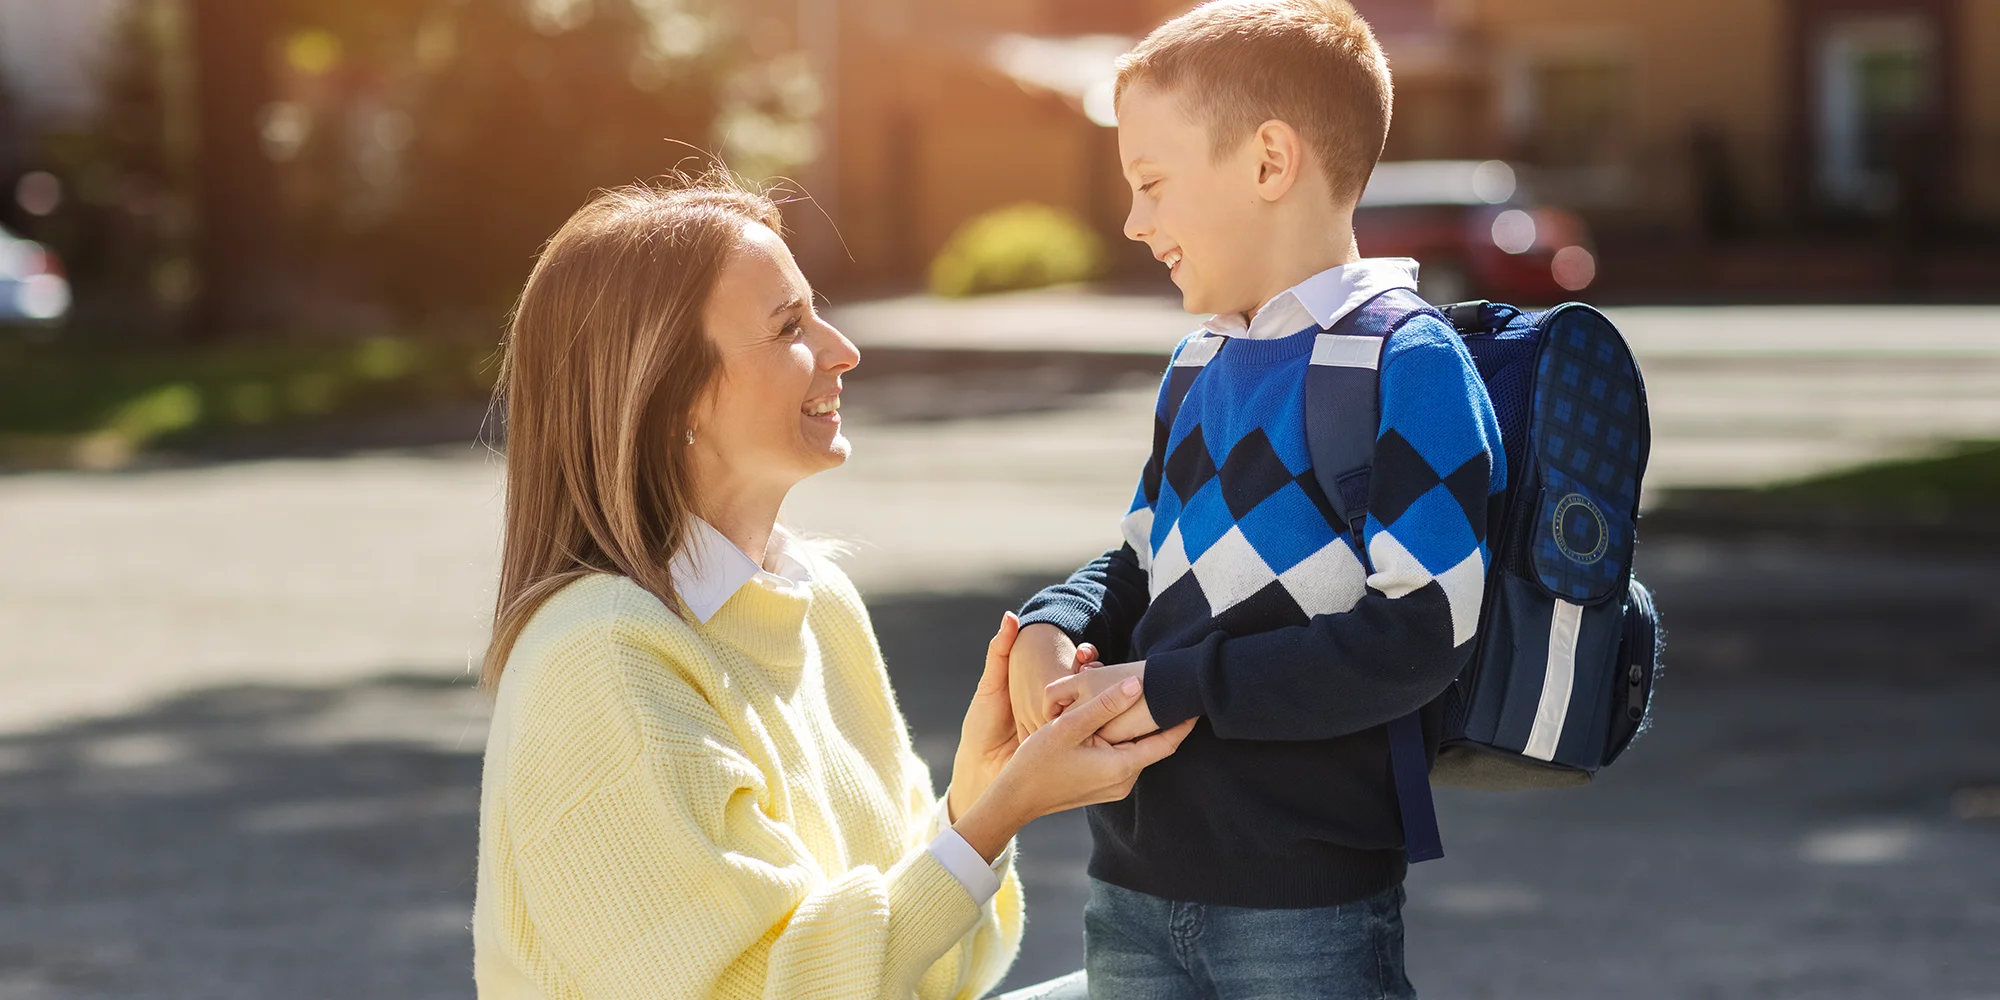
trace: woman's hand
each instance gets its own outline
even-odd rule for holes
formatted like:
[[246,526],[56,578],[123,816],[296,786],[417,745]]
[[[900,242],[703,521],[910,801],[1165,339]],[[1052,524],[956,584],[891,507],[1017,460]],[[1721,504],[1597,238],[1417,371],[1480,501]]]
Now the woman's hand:
[[[1009,761],[954,823],[954,828],[979,853],[991,862],[1020,828],[1037,817],[1085,805],[1118,800],[1128,795],[1140,771],[1174,752],[1192,728],[1194,719],[1130,743],[1112,744],[1098,734],[1099,729],[1140,702],[1142,684],[1138,678],[1129,678],[1070,709],[1015,747]],[[1004,676],[997,686],[998,698],[1005,699]],[[989,652],[988,675],[995,673]]]
[[1014,613],[1007,611],[987,651],[984,670],[962,725],[961,737],[955,756],[947,804],[953,820],[965,815],[1016,752],[1021,740],[1009,692],[1009,657],[1021,629]]
[[[1071,704],[1087,700],[1130,677],[1144,678],[1144,660],[1109,666],[1097,665],[1060,679],[1047,686],[1045,695],[1048,713],[1060,716]],[[1154,732],[1157,728],[1143,693],[1135,704],[1100,730],[1099,734],[1110,743],[1121,743]]]

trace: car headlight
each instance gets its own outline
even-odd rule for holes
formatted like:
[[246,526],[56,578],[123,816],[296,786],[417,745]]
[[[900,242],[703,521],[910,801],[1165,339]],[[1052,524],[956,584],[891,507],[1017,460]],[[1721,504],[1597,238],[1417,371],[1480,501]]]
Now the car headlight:
[[0,280],[21,280],[33,272],[32,267],[39,261],[39,247],[30,241],[14,239],[4,234],[0,234]]
[[1491,225],[1490,236],[1495,246],[1507,254],[1516,255],[1526,252],[1535,245],[1537,237],[1537,225],[1532,215],[1522,209],[1509,209],[1496,215]]
[[1570,245],[1557,250],[1551,259],[1551,275],[1558,285],[1568,291],[1578,291],[1586,287],[1594,280],[1596,267],[1593,255],[1582,246]]
[[43,273],[27,277],[16,286],[15,305],[21,315],[32,321],[54,321],[62,318],[69,312],[72,297],[68,282],[58,275]]

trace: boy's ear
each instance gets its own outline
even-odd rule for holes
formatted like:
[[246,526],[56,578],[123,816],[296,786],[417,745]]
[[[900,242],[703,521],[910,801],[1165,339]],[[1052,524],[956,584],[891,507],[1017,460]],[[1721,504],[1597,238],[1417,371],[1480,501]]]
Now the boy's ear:
[[1305,167],[1303,142],[1297,131],[1286,122],[1274,119],[1265,122],[1256,129],[1251,139],[1255,156],[1256,184],[1259,194],[1267,201],[1275,201],[1283,197],[1298,181]]

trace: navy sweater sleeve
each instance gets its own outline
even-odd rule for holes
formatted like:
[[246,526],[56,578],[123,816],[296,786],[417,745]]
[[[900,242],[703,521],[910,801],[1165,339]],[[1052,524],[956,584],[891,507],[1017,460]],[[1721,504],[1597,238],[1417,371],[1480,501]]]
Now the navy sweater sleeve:
[[1146,698],[1155,720],[1163,727],[1203,715],[1222,739],[1303,740],[1331,738],[1377,726],[1421,707],[1443,692],[1471,655],[1488,561],[1486,541],[1489,500],[1505,486],[1505,460],[1495,415],[1470,356],[1452,331],[1434,318],[1419,316],[1394,333],[1385,347],[1381,372],[1380,415],[1364,534],[1368,571],[1366,592],[1349,611],[1315,616],[1304,624],[1239,636],[1214,631],[1192,646],[1150,654],[1145,671]]
[[1148,577],[1130,544],[1110,550],[1074,572],[1064,583],[1045,588],[1029,600],[1019,613],[1023,625],[1042,623],[1055,625],[1077,643],[1089,642],[1097,646],[1101,660],[1111,664],[1131,659],[1131,635],[1149,603]]

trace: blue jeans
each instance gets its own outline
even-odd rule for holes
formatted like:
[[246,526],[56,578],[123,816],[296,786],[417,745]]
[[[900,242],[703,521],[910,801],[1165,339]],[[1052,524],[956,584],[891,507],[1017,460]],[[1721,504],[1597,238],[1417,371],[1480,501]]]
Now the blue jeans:
[[1415,1000],[1404,966],[1403,889],[1399,886],[1363,900],[1337,906],[1297,909],[1262,909],[1179,902],[1154,897],[1093,879],[1085,914],[1086,968],[1090,1000]]

